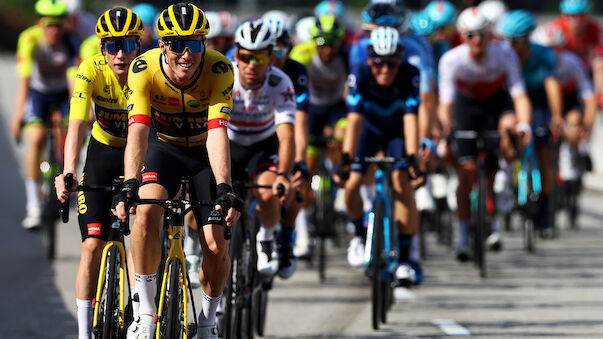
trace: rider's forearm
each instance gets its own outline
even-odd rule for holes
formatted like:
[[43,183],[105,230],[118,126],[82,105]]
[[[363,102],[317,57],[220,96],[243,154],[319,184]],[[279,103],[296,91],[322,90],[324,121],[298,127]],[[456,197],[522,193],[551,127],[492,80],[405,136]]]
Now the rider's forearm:
[[418,118],[419,138],[430,137],[433,124],[434,112],[434,94],[430,92],[426,92],[421,94],[421,102],[419,106],[418,114]]
[[513,98],[513,101],[517,119],[518,123],[524,123],[530,125],[531,121],[532,110],[530,101],[526,93]]
[[64,154],[64,173],[75,173],[80,151],[87,129],[87,124],[85,121],[78,119],[71,119],[69,123],[68,129],[65,141]]
[[585,99],[584,100],[584,113],[583,124],[586,129],[590,131],[593,125],[596,118],[597,108],[597,102],[595,96],[591,96]]
[[451,123],[453,111],[453,103],[444,102],[440,102],[438,106],[437,113],[438,118],[440,123],[442,127],[442,131],[446,134],[450,133],[451,127]]
[[276,131],[277,136],[279,141],[278,154],[278,172],[281,173],[286,172],[290,172],[293,166],[293,162],[295,149],[294,130],[294,127],[289,124],[282,124],[277,126]]
[[226,128],[214,128],[208,131],[208,136],[206,144],[210,165],[217,184],[225,183],[232,186],[231,177],[231,162],[229,141]]
[[418,120],[417,115],[413,114],[406,114],[403,119],[404,127],[404,141],[407,155],[416,155],[418,152]]
[[144,124],[136,123],[129,126],[126,147],[124,153],[124,176],[125,180],[132,179],[139,179],[142,167],[145,159],[148,146],[148,137],[150,128]]
[[347,116],[347,125],[344,138],[343,145],[343,152],[348,154],[353,157],[355,155],[359,140],[360,135],[362,130],[362,122],[363,116],[359,113],[354,112],[350,112]]
[[308,116],[307,112],[302,111],[298,110],[296,113],[295,128],[295,161],[297,162],[306,160],[306,153],[308,141],[308,135],[307,120]]
[[22,77],[18,79],[17,92],[15,98],[15,119],[22,120],[24,115],[24,108],[27,97],[29,93],[29,77]]
[[544,84],[551,113],[554,118],[561,118],[562,114],[562,107],[563,107],[561,86],[558,80],[554,77],[550,77],[545,80]]

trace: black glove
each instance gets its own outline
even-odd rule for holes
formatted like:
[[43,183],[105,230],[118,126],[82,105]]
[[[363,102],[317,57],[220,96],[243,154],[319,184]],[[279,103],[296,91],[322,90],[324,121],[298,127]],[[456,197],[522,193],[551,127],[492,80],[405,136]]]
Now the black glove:
[[112,203],[112,209],[114,209],[120,202],[124,202],[126,206],[126,211],[128,211],[131,205],[139,199],[138,194],[139,187],[140,185],[138,179],[129,179],[123,182],[122,188],[120,192],[113,196]]
[[341,162],[337,171],[337,173],[341,179],[346,180],[349,178],[350,170],[349,166],[351,163],[351,159],[349,153],[343,153],[342,156]]
[[293,174],[297,173],[298,171],[301,172],[302,176],[305,180],[308,180],[310,177],[310,173],[305,162],[303,161],[299,161],[294,164],[292,171]]
[[217,195],[216,204],[221,205],[224,211],[224,215],[226,215],[231,207],[240,212],[243,208],[243,202],[240,198],[235,195],[231,186],[225,183],[217,184]]
[[415,179],[425,174],[425,173],[420,171],[418,160],[414,154],[412,154],[407,156],[407,162],[408,166],[414,170],[415,178]]

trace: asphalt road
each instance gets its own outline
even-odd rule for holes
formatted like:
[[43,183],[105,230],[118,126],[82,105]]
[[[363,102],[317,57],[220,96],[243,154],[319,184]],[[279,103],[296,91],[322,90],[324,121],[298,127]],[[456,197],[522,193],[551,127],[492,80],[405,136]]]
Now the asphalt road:
[[[270,296],[266,334],[267,338],[437,338],[456,333],[486,338],[603,338],[603,226],[603,192],[587,189],[580,200],[585,209],[580,218],[580,231],[568,231],[562,220],[560,239],[538,242],[536,255],[528,255],[523,252],[520,231],[505,234],[504,252],[489,255],[489,278],[481,280],[472,265],[455,263],[449,249],[439,247],[430,239],[428,260],[424,262],[425,282],[418,288],[397,291],[398,299],[389,315],[389,321],[378,333],[372,330],[370,324],[370,287],[362,272],[349,269],[345,262],[345,248],[331,248],[327,282],[319,283],[315,269],[301,262],[295,276],[286,281],[277,280]],[[16,146],[9,136],[6,128],[14,97],[14,58],[0,58],[0,101],[3,119],[0,119],[0,142],[6,146],[0,149],[0,181],[4,194],[0,195],[0,217],[4,230],[0,243],[0,338],[76,338],[77,328],[75,316],[74,283],[79,256],[80,234],[72,216],[70,224],[60,225],[58,256],[56,262],[50,263],[44,258],[40,236],[21,229],[20,221],[24,214],[25,197],[20,167],[24,146]]]

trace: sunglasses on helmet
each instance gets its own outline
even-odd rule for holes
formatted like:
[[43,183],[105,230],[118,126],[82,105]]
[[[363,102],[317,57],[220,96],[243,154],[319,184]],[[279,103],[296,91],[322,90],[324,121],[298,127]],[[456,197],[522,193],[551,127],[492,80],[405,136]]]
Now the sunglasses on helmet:
[[402,60],[398,57],[399,58],[393,57],[374,57],[372,58],[371,58],[373,65],[379,68],[386,66],[386,65],[390,68],[396,67],[400,65]]
[[102,46],[105,51],[110,54],[113,55],[117,54],[120,49],[125,53],[129,53],[135,51],[139,48],[139,42],[136,40],[106,40],[102,42]]
[[203,52],[205,49],[205,47],[202,40],[169,40],[165,42],[171,52],[177,55],[182,55],[186,52],[187,48],[191,54],[195,54]]

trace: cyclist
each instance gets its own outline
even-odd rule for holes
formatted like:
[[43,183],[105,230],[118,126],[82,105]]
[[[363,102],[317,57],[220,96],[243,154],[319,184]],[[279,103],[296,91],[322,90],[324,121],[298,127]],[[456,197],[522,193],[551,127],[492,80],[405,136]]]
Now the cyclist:
[[[279,266],[279,257],[274,239],[275,231],[280,228],[280,211],[279,204],[286,205],[289,201],[291,181],[290,173],[293,165],[294,150],[295,98],[292,82],[287,75],[277,68],[270,66],[275,38],[267,20],[246,21],[240,25],[235,34],[235,43],[237,47],[235,54],[235,80],[233,90],[233,110],[228,130],[230,141],[234,180],[249,181],[259,185],[271,185],[274,189],[254,189],[253,194],[258,201],[256,212],[261,224],[257,234],[257,268],[261,275],[271,276],[277,273]],[[278,185],[283,185],[285,189],[284,196],[278,198]]]
[[[561,134],[563,127],[561,86],[555,75],[556,59],[555,52],[550,48],[530,42],[529,36],[536,26],[535,20],[531,14],[524,10],[515,10],[508,13],[499,23],[499,33],[510,45],[518,55],[528,95],[532,105],[532,127],[534,134],[535,150],[539,160],[541,176],[542,190],[540,197],[540,211],[537,226],[544,237],[552,237],[554,225],[552,206],[549,202],[549,198],[552,191],[554,178],[550,148],[551,130],[556,137]],[[493,232],[488,242],[495,247],[501,247],[496,243],[500,242],[500,226],[503,222],[501,217],[493,225]],[[512,178],[508,177],[505,181],[510,183]],[[497,178],[503,178],[499,174]]]
[[[281,22],[271,22],[271,29],[276,40],[273,50],[272,66],[281,69],[291,79],[294,88],[296,105],[295,122],[295,162],[291,178],[292,190],[296,191],[301,189],[310,175],[306,165],[306,159],[308,136],[307,126],[309,97],[308,88],[308,78],[306,68],[301,64],[288,57],[292,44],[288,29]],[[278,244],[279,260],[279,269],[278,273],[281,278],[288,278],[295,272],[297,259],[292,248],[293,229],[295,229],[297,240],[301,233],[305,233],[305,238],[309,240],[305,210],[294,199],[287,209],[286,215],[281,221],[283,227],[281,231]]]
[[[358,157],[373,156],[380,151],[386,152],[393,157],[409,157],[408,164],[414,165],[414,160],[418,151],[418,127],[417,112],[420,99],[419,94],[419,70],[407,62],[402,62],[403,46],[398,31],[390,27],[381,27],[372,31],[370,36],[368,65],[357,68],[348,78],[349,93],[347,97],[348,115],[348,123],[344,140],[342,165],[347,166],[352,154]],[[418,231],[418,217],[409,175],[408,166],[401,164],[396,164],[391,171],[393,187],[395,194],[394,219],[399,231],[399,266],[396,271],[396,276],[399,280],[412,283],[415,279],[415,272],[408,262],[412,238]],[[363,163],[352,163],[350,176],[345,185],[345,196],[348,218],[358,228],[363,228],[363,204],[359,192],[360,186],[367,168]]]
[[484,15],[489,22],[492,27],[496,27],[501,19],[507,14],[508,10],[506,5],[503,1],[499,0],[487,0],[479,3],[478,8],[480,12]]
[[[143,23],[145,27],[151,28],[154,24],[158,13],[156,8],[152,5],[148,3],[139,3],[132,7],[132,11],[138,14]],[[146,29],[143,33],[141,39],[141,54],[151,49],[158,47],[158,43],[153,29]]]
[[[125,146],[127,130],[127,100],[125,96],[128,71],[129,66],[140,50],[140,38],[143,32],[143,24],[137,15],[127,8],[117,7],[103,13],[99,18],[96,28],[96,36],[101,39],[102,52],[82,62],[78,69],[74,91],[71,99],[70,120],[65,145],[65,162],[63,174],[56,177],[55,182],[57,196],[62,203],[68,198],[69,194],[77,185],[76,179],[67,191],[64,180],[65,174],[72,173],[77,180],[76,168],[81,147],[87,133],[90,107],[93,101],[96,121],[94,122],[81,181],[82,185],[111,185],[114,178],[123,174],[123,151]],[[112,196],[105,193],[93,192],[81,192],[78,197],[78,216],[82,240],[82,246],[80,263],[76,278],[76,297],[78,312],[79,338],[90,338],[92,328],[92,300],[95,294],[101,256],[111,225],[115,218],[110,211]],[[132,21],[132,25],[125,24]]]
[[[438,108],[438,115],[442,125],[444,138],[449,135],[453,118],[456,130],[501,130],[501,149],[507,160],[512,160],[513,150],[509,138],[504,131],[511,130],[524,133],[523,144],[527,144],[531,135],[531,105],[521,76],[518,58],[513,50],[505,48],[496,43],[489,43],[490,25],[485,16],[475,7],[469,7],[460,14],[457,20],[457,28],[462,35],[465,42],[444,54],[439,62],[439,88],[440,102]],[[470,214],[469,194],[477,171],[476,158],[477,152],[475,140],[455,140],[458,167],[459,185],[457,189],[458,221],[458,238],[457,259],[465,261],[470,258],[469,242]],[[509,99],[509,93],[512,98],[512,105]]]
[[[151,50],[137,58],[131,65],[128,78],[129,127],[124,159],[124,182],[122,191],[114,197],[115,214],[124,221],[128,213],[137,212],[131,234],[131,247],[136,275],[135,293],[139,295],[139,317],[128,329],[128,338],[154,338],[154,328],[156,272],[160,258],[159,235],[163,218],[163,209],[156,205],[124,206],[139,195],[143,198],[170,198],[176,196],[181,176],[191,176],[191,198],[205,201],[231,202],[225,221],[230,227],[238,218],[242,203],[233,193],[231,188],[229,147],[226,129],[232,105],[231,93],[233,82],[232,64],[218,52],[205,49],[204,39],[209,29],[204,12],[190,3],[177,3],[160,12],[156,27],[159,37],[159,48]],[[215,315],[229,271],[228,243],[223,237],[223,226],[206,223],[211,208],[194,208],[195,218],[203,227],[199,232],[203,258],[200,274],[203,295],[198,332],[200,338],[216,338]],[[215,210],[222,211],[221,205],[217,203]]]
[[566,48],[575,53],[581,58],[589,72],[591,72],[597,100],[600,107],[603,107],[603,31],[599,24],[594,19],[589,17],[589,13],[592,6],[589,0],[561,0],[559,8],[562,14],[562,16],[553,21],[553,25],[559,28],[562,32],[566,42]]
[[35,6],[38,23],[24,31],[19,35],[17,50],[17,71],[18,75],[17,92],[15,99],[15,113],[10,127],[14,137],[19,141],[23,130],[28,140],[25,162],[26,215],[22,222],[22,226],[29,229],[39,226],[41,214],[40,200],[39,195],[41,174],[39,164],[46,141],[47,125],[53,127],[52,131],[56,145],[47,145],[61,150],[65,134],[63,120],[68,114],[69,97],[67,75],[68,67],[74,64],[77,51],[65,34],[64,25],[67,12],[66,6],[62,1],[38,0]]

